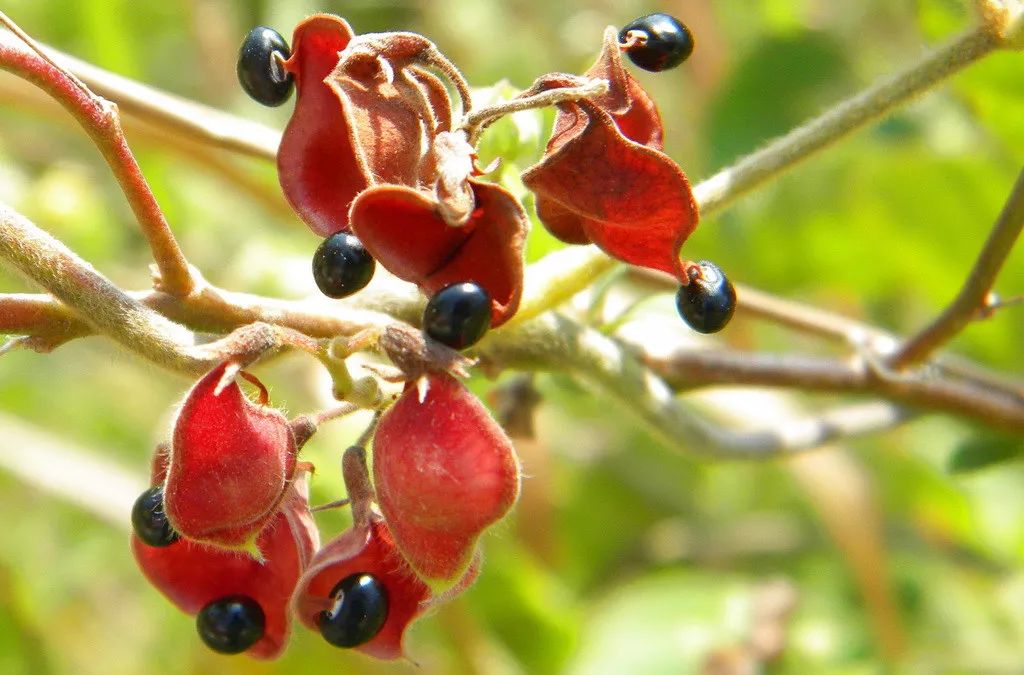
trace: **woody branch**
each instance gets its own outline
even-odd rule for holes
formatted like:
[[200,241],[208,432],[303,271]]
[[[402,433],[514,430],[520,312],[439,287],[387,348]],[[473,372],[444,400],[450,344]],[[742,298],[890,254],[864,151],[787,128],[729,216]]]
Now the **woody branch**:
[[[919,409],[949,412],[1014,431],[1024,431],[1024,402],[1011,394],[950,379],[920,379],[893,381],[875,376],[869,369],[835,360],[795,357],[781,359],[747,354],[681,350],[674,359],[637,358],[623,343],[561,315],[547,314],[513,330],[497,331],[480,344],[479,355],[492,365],[531,370],[566,370],[593,383],[602,393],[632,405],[666,438],[706,436],[712,444],[736,445],[736,441],[712,432],[691,412],[671,401],[671,385],[680,390],[721,383],[786,386],[813,390],[879,395]],[[131,302],[133,307],[158,309],[145,317],[166,315],[201,330],[223,333],[254,322],[273,320],[279,325],[316,336],[346,336],[386,325],[396,315],[411,320],[421,312],[420,299],[369,292],[348,303],[290,303],[206,287],[205,291],[182,299],[161,292],[142,292],[103,302]],[[4,297],[0,318],[9,317],[5,331],[28,333],[26,322],[54,330],[29,333],[57,338],[87,334],[96,328],[77,318],[72,308],[44,295],[19,294]],[[118,340],[144,358],[167,360],[164,349],[174,353],[175,347],[150,347],[148,332],[161,329],[148,327],[141,338],[142,349],[135,349],[137,339],[133,334]],[[862,433],[903,419],[907,414],[893,409],[878,409],[882,414],[862,422]],[[803,441],[776,441],[776,451],[802,449],[828,439],[811,432]],[[53,280],[38,278],[52,291],[74,299],[82,294],[64,292]],[[78,307],[94,316],[112,313],[94,305]],[[849,429],[831,424],[832,433],[849,434]],[[181,369],[191,373],[193,366],[183,364]],[[122,330],[116,321],[111,330]],[[654,374],[659,371],[669,384]],[[96,295],[87,295],[94,304]]]
[[[702,437],[733,455],[760,455],[809,447],[832,438],[888,427],[906,418],[910,413],[890,405],[830,411],[804,425],[801,434],[774,432],[731,436],[707,425],[671,398],[668,386],[619,342],[566,319],[549,314],[527,321],[569,297],[613,264],[594,250],[583,249],[566,268],[564,256],[539,263],[528,276],[527,300],[517,326],[496,332],[480,346],[481,355],[499,365],[541,369],[567,369],[592,382],[605,393],[637,407],[640,416],[669,440],[681,430]],[[60,280],[42,275],[33,278],[63,303],[43,296],[21,295],[0,296],[0,329],[9,333],[53,337],[55,342],[99,331],[118,339],[118,331],[110,324],[92,318],[95,311],[117,317],[119,308],[160,311],[141,315],[150,320],[162,314],[186,323],[225,332],[265,317],[309,335],[343,335],[381,322],[380,315],[351,318],[351,305],[344,309],[303,306],[213,289],[183,297],[158,291],[131,295],[118,292],[98,293],[86,283],[70,295]],[[686,387],[726,380],[741,383],[764,383],[879,394],[926,409],[950,410],[1018,432],[1022,427],[1024,405],[1011,386],[987,399],[982,391],[952,380],[939,388],[915,379],[895,381],[854,372],[828,380],[812,363],[760,364],[744,355],[741,363],[706,363],[704,380],[691,369]],[[744,191],[790,167],[817,149],[847,134],[985,54],[999,43],[991,29],[984,26],[938,51],[907,71],[852,99],[875,107],[871,115],[825,115],[807,125],[827,140],[814,148],[792,133],[735,166],[748,166],[753,157],[774,157],[774,169],[759,180],[721,182],[728,169],[697,187],[697,195],[705,195],[704,212],[717,208]],[[141,333],[119,341],[145,358],[168,362],[156,356],[165,349],[181,356],[183,341],[160,342],[160,332],[177,330],[141,321]],[[364,306],[407,318],[417,316],[419,301],[380,296],[364,301]],[[33,251],[8,245],[1,253],[32,277]],[[12,223],[24,227],[31,225],[7,208],[0,226],[11,233]],[[880,97],[869,92],[891,86],[899,82],[898,96]],[[88,267],[71,254],[69,269],[77,274]],[[673,380],[672,370],[650,358],[647,362]],[[577,341],[562,340],[570,328]],[[9,50],[2,55],[16,61],[19,55]],[[136,349],[136,338],[141,338],[144,349]],[[285,304],[291,312],[275,312]]]
[[[192,289],[192,281],[187,263],[153,194],[123,134],[115,105],[95,95],[78,80],[59,67],[30,39],[21,34],[22,43],[7,39],[0,40],[0,67],[36,85],[58,102],[75,118],[97,146],[122,189],[139,224],[150,245],[164,288],[177,295],[187,295]],[[1,11],[0,23],[21,32]]]

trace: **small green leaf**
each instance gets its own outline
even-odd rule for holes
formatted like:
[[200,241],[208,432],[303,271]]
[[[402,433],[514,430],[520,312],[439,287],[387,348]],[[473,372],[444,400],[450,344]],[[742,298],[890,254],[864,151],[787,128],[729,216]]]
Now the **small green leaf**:
[[957,446],[948,459],[947,468],[950,473],[966,473],[988,468],[994,465],[1019,459],[1024,452],[1024,442],[1018,437],[1014,437],[988,432],[983,432],[969,437]]

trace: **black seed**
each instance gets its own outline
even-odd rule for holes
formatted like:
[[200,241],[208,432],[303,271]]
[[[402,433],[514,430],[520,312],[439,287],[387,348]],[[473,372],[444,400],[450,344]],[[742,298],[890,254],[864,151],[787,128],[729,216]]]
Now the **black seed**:
[[248,596],[234,595],[210,602],[201,609],[196,618],[197,631],[204,643],[212,650],[224,654],[236,654],[246,651],[263,637],[265,630],[265,615],[259,604]]
[[694,41],[692,35],[685,25],[671,15],[660,13],[655,13],[636,19],[624,27],[619,34],[619,42],[626,42],[628,32],[633,31],[645,34],[647,39],[643,44],[628,48],[627,53],[634,64],[648,71],[658,72],[674,68],[686,60],[694,50]]
[[134,532],[143,543],[155,547],[164,547],[174,543],[179,537],[178,533],[171,527],[164,512],[163,497],[163,490],[161,486],[155,486],[147,490],[140,495],[133,506],[131,517]]
[[378,634],[387,619],[388,609],[388,600],[385,588],[375,577],[367,574],[357,573],[344,578],[332,590],[331,596],[336,604],[331,611],[320,612],[318,623],[321,634],[327,642],[337,647],[348,648],[366,643]]
[[480,286],[471,282],[451,284],[440,290],[428,301],[423,318],[423,328],[430,337],[455,349],[462,349],[472,345],[481,339],[490,327],[491,321],[491,300],[488,293]]
[[730,320],[734,312],[736,304],[736,294],[734,288],[720,268],[708,261],[700,261],[698,265],[700,269],[700,273],[693,276],[689,285],[681,287],[677,293],[676,304],[679,314],[692,329],[702,333],[714,333],[720,331]]
[[290,49],[284,38],[277,32],[269,27],[259,26],[249,32],[241,45],[237,65],[237,74],[241,86],[250,97],[264,105],[274,107],[281,105],[290,97],[293,87],[294,79],[292,75],[284,71],[274,54],[279,54],[281,58],[286,59],[290,56]]
[[315,252],[312,263],[313,276],[318,287],[324,295],[333,298],[341,298],[346,297],[364,288],[372,279],[375,269],[375,261],[362,245],[358,238],[351,234],[340,232],[325,239]]

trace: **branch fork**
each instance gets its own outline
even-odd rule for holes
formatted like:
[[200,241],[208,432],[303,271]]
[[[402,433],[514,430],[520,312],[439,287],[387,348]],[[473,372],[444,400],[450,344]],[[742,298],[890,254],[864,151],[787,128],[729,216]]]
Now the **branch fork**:
[[[389,356],[407,382],[438,370],[464,376],[473,362],[424,338],[421,332],[391,317],[416,320],[422,305],[406,298],[346,304],[344,310],[283,307],[288,303],[213,288],[184,258],[121,134],[117,106],[99,98],[30,41],[20,46],[0,34],[0,65],[39,86],[72,112],[100,148],[127,196],[155,255],[154,293],[124,293],[60,243],[10,209],[0,205],[0,254],[60,301],[32,296],[0,296],[0,330],[30,333],[6,342],[0,353],[19,345],[51,349],[67,340],[98,331],[140,356],[176,371],[199,374],[226,357],[248,362],[284,347],[296,347],[315,355],[333,372],[339,395],[361,406],[380,406],[380,392],[374,375],[352,380],[343,359],[354,350],[368,349]],[[677,400],[665,377],[677,389],[713,383],[724,376],[739,382],[802,386],[800,372],[786,372],[742,354],[742,362],[721,358],[716,371],[683,382],[673,381],[669,367],[566,318],[548,313],[615,265],[594,248],[558,253],[531,267],[520,314],[481,343],[478,351],[490,370],[511,367],[568,371],[630,408],[673,445],[682,435],[705,440],[712,454],[725,457],[764,457],[811,447],[826,440],[892,427],[912,415],[902,405],[882,404],[828,411],[802,425],[797,436],[778,430],[744,434],[710,425]],[[702,214],[706,216],[1000,47],[1019,47],[1022,14],[1019,0],[977,0],[983,23],[894,76],[883,80],[695,187]],[[1006,386],[982,390],[975,380],[952,381],[946,366],[924,371],[904,371],[908,365],[925,363],[937,347],[992,306],[988,299],[994,277],[1007,251],[1020,228],[1020,218],[1001,218],[974,269],[986,272],[970,284],[971,301],[956,309],[956,322],[943,321],[939,340],[925,331],[905,342],[876,343],[885,332],[869,328],[853,342],[862,367],[827,379],[836,390],[877,393],[916,408],[957,412],[1010,429],[1024,429],[1024,402],[1010,397]],[[607,89],[607,81],[593,80],[468,112],[461,128],[472,141],[495,119],[510,112],[598,95]],[[852,333],[806,311],[779,314],[746,288],[740,295],[752,310],[806,330],[849,337]],[[201,113],[172,121],[177,134],[192,130],[201,143],[216,144]],[[229,334],[204,345],[180,321],[207,332],[212,326]],[[1003,213],[1018,214],[1020,179]],[[386,310],[391,316],[357,314],[366,310]],[[468,87],[462,86],[459,93],[468,105]]]

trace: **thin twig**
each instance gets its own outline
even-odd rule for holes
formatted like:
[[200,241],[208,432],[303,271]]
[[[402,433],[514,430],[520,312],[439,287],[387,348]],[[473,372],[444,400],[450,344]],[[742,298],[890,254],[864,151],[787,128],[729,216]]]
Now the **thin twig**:
[[0,343],[0,356],[1,356],[18,348],[29,338],[23,337],[7,338],[3,343]]
[[[205,143],[265,158],[273,158],[277,138],[274,131],[256,124],[256,134],[248,130],[234,138],[232,130],[245,129],[247,121],[215,110],[192,104],[62,55],[95,88],[119,100],[126,113],[166,128],[165,118],[172,120],[177,133],[190,142]],[[615,264],[595,249],[576,247],[548,257],[529,269],[523,310],[510,322],[514,325],[550,307],[559,305],[577,292],[579,283],[598,277]],[[740,313],[767,319],[801,331],[847,342],[863,340],[880,340],[895,345],[894,337],[882,330],[821,309],[777,297],[739,284]],[[947,371],[991,382],[991,377],[979,370],[977,366],[960,362],[954,357],[945,357],[942,364]],[[247,309],[248,322],[232,316],[231,324],[238,325],[255,320],[267,320],[274,310],[287,312],[291,303],[280,303],[279,307],[267,308],[266,317],[255,319]],[[247,142],[252,138],[257,139],[256,147],[241,148],[233,147],[237,141]],[[50,334],[50,329],[42,322],[35,326],[38,335]],[[318,322],[302,321],[306,329],[314,329]],[[233,308],[240,304],[230,299],[225,305]],[[331,335],[347,331],[331,328]],[[150,302],[157,303],[160,297],[149,297]],[[270,301],[262,298],[257,304],[262,305]],[[589,272],[579,275],[589,265]],[[646,270],[633,270],[641,275]],[[259,139],[273,139],[268,143]]]
[[969,417],[1012,432],[1024,433],[1024,387],[1015,392],[977,384],[964,380],[921,376],[904,381],[879,376],[875,370],[860,362],[821,357],[697,349],[678,349],[667,355],[654,356],[641,353],[642,360],[677,390],[684,391],[709,385],[734,384],[791,388],[803,391],[850,393],[879,396],[919,409]]
[[195,334],[132,298],[82,260],[63,244],[5,205],[0,202],[0,258],[8,261],[25,276],[44,288],[57,299],[74,310],[79,319],[93,330],[109,337],[126,349],[148,360],[175,371],[196,375],[203,374],[225,359],[238,356],[240,362],[248,362],[286,345],[317,353],[322,349],[316,340],[294,330],[262,323],[252,324],[212,343],[198,345]]
[[[737,308],[740,314],[753,318],[766,319],[800,332],[842,341],[848,344],[868,341],[874,339],[891,341],[893,338],[883,330],[816,307],[776,296],[744,284],[736,284],[737,299]],[[672,278],[673,285],[679,284]]]
[[[123,129],[135,148],[149,147],[161,149],[205,170],[226,182],[230,187],[261,207],[268,213],[286,222],[301,223],[284,198],[274,179],[268,180],[247,170],[236,156],[228,154],[211,143],[198,140],[195,135],[174,130],[164,125],[158,127],[144,117],[130,115],[123,106],[119,108]],[[19,78],[0,72],[0,100],[32,116],[45,116],[48,121],[69,126],[76,125],[75,121],[66,114],[60,105],[40,90]]]
[[357,527],[364,527],[368,524],[372,514],[372,503],[375,497],[373,485],[370,479],[366,458],[366,451],[364,447],[357,445],[352,445],[345,450],[342,457],[342,470],[343,478],[352,510],[353,524]]
[[515,368],[539,370],[565,370],[600,389],[603,394],[622,403],[670,445],[713,456],[739,458],[761,458],[808,449],[832,439],[886,429],[906,419],[909,413],[891,404],[872,404],[838,409],[784,428],[742,433],[714,426],[674,399],[674,392],[659,378],[641,364],[617,342],[595,331],[553,314],[548,314],[517,330],[493,335],[483,353],[488,361]]
[[151,248],[154,259],[160,271],[163,288],[177,295],[187,295],[194,287],[187,262],[177,243],[163,214],[131,151],[121,130],[115,106],[84,89],[80,81],[57,67],[20,43],[12,41],[6,33],[0,32],[0,69],[6,70],[40,87],[67,109],[83,127],[100,151],[122,189]]
[[62,337],[71,335],[75,337],[87,335],[91,331],[66,306],[46,295],[27,293],[0,294],[0,334],[17,335],[26,335],[38,337]]
[[346,416],[360,410],[359,407],[351,403],[344,403],[340,405],[320,412],[312,416],[311,419],[315,425],[319,427],[326,423]]
[[984,318],[991,316],[995,312],[1024,304],[1024,295],[1018,295],[1006,299],[996,298],[991,300],[987,300],[983,308],[981,313]]
[[180,345],[192,345],[194,338],[190,331],[140,304],[95,270],[62,243],[4,204],[0,203],[0,258],[7,260],[24,275],[45,289],[59,300],[76,311],[78,317],[92,329],[110,336],[121,344],[133,344],[134,350],[155,362],[171,358],[170,367],[181,370],[184,365],[172,360]]
[[46,50],[71,72],[75,74],[96,93],[115,102],[123,115],[146,122],[175,136],[186,136],[199,143],[255,158],[274,161],[281,138],[281,132],[265,125],[207,106],[187,100],[161,90],[112,73],[47,46]]
[[[193,330],[205,333],[226,333],[240,326],[258,322],[273,323],[297,331],[314,338],[329,338],[354,335],[368,329],[382,330],[397,321],[395,315],[409,319],[418,311],[422,314],[422,301],[411,295],[378,294],[367,290],[350,303],[284,300],[229,291],[208,285],[204,282],[198,292],[186,298],[179,298],[157,291],[139,291],[126,293],[128,297],[174,321],[188,326]],[[0,333],[22,334],[46,338],[77,338],[93,334],[93,330],[66,305],[44,294],[0,294]]]
[[598,78],[576,87],[560,87],[529,96],[499,102],[474,111],[468,114],[463,121],[461,127],[466,134],[470,144],[475,145],[481,132],[488,126],[504,115],[522,111],[547,107],[568,101],[577,101],[583,98],[598,96],[608,91],[609,86],[607,80]]
[[799,452],[839,438],[854,436],[891,428],[912,416],[911,412],[898,406],[882,402],[840,408],[782,427],[751,431],[740,431],[719,427],[675,398],[675,392],[660,378],[641,363],[617,341],[555,313],[548,313],[512,330],[497,332],[485,340],[480,349],[483,358],[506,367],[521,369],[564,371],[596,389],[605,397],[619,403],[669,446],[716,458],[757,459]]
[[[830,411],[803,424],[752,432],[738,432],[717,428],[674,399],[672,389],[614,340],[550,313],[529,322],[526,313],[516,325],[496,331],[479,346],[481,355],[493,363],[528,368],[566,370],[611,397],[624,403],[671,445],[680,445],[685,437],[689,448],[707,446],[709,454],[732,457],[760,457],[803,449],[832,439],[894,426],[911,414],[893,404],[869,404]],[[805,156],[876,118],[892,107],[991,50],[992,40],[978,30],[901,74],[902,84],[889,92],[904,93],[876,100],[881,109],[866,117],[855,114],[857,101],[872,91],[850,100],[847,115],[824,116],[806,126],[804,135],[795,132],[735,166],[732,178],[723,184],[722,173],[696,190],[706,195],[705,214],[724,205],[727,201],[797,162]],[[581,251],[572,281],[587,285],[593,277],[615,264],[591,247]],[[197,313],[214,322],[224,319],[208,312],[225,309],[225,303],[210,301],[217,293],[206,293],[207,307],[186,307],[188,298],[170,298],[165,294],[155,295],[169,307]],[[548,293],[553,276],[544,276],[537,295],[547,301],[523,305],[538,314],[554,305],[548,302],[574,294],[580,288],[561,288],[556,295]],[[408,314],[415,303],[401,301],[391,308]],[[742,169],[754,165],[775,167],[759,178],[757,171]],[[809,142],[805,135],[817,127],[817,141]],[[913,387],[915,379],[900,383],[903,387]],[[315,316],[306,316],[315,325],[321,325]],[[247,313],[235,307],[235,316]],[[81,302],[73,308],[80,314]],[[63,302],[69,300],[54,292]]]
[[[845,316],[786,298],[779,297],[744,284],[736,283],[737,303],[737,315],[765,320],[803,333],[849,344],[859,344],[871,339],[887,340],[894,343],[896,339],[881,329],[856,321]],[[648,268],[628,267],[629,280],[665,290],[678,289],[679,282],[672,275]]]
[[351,500],[347,498],[337,500],[309,508],[311,513],[318,513],[347,506],[351,503]]
[[[903,339],[893,333],[830,311],[776,296],[743,284],[736,284],[738,316],[764,320],[808,334],[839,342],[848,347],[853,346],[859,354],[892,353]],[[1010,397],[1020,396],[1024,388],[1024,384],[1000,373],[989,370],[965,358],[951,354],[942,354],[930,363],[942,374],[957,377],[981,389],[989,389]],[[663,272],[641,268],[630,268],[629,272],[632,279],[643,281],[665,289],[675,289],[679,282],[673,277]]]
[[[979,27],[960,36],[893,76],[883,79],[802,126],[695,186],[694,191],[701,206],[702,215],[710,215],[770,178],[791,168],[815,152],[872,122],[990,53],[999,44],[986,27]],[[268,128],[214,109],[184,101],[160,91],[61,55],[78,75],[93,88],[119,103],[127,113],[138,116],[158,126],[170,127],[199,141],[244,154],[274,161],[280,134]],[[591,257],[606,257],[596,249],[588,249]],[[595,261],[581,260],[584,267],[594,267]],[[614,263],[604,260],[603,269],[609,269]],[[581,279],[582,287],[588,285],[591,279]],[[569,289],[569,296],[578,291]],[[525,296],[523,305],[530,304]]]
[[[62,70],[61,66],[43,49],[42,45],[35,40],[30,36],[6,14],[0,10],[0,24],[15,36],[17,37],[19,41],[30,49],[43,60],[58,70]],[[88,87],[72,74],[68,73],[69,77],[82,89],[84,93],[90,94]]]
[[567,247],[553,252],[527,266],[524,276],[524,287],[519,308],[514,316],[505,323],[502,329],[507,330],[522,324],[566,302],[591,285],[594,281],[620,264],[606,255],[593,245]]
[[1024,169],[1018,176],[1009,196],[963,286],[954,301],[930,324],[918,333],[905,341],[887,363],[888,367],[898,370],[920,363],[974,320],[978,312],[986,307],[986,300],[1024,225]]

